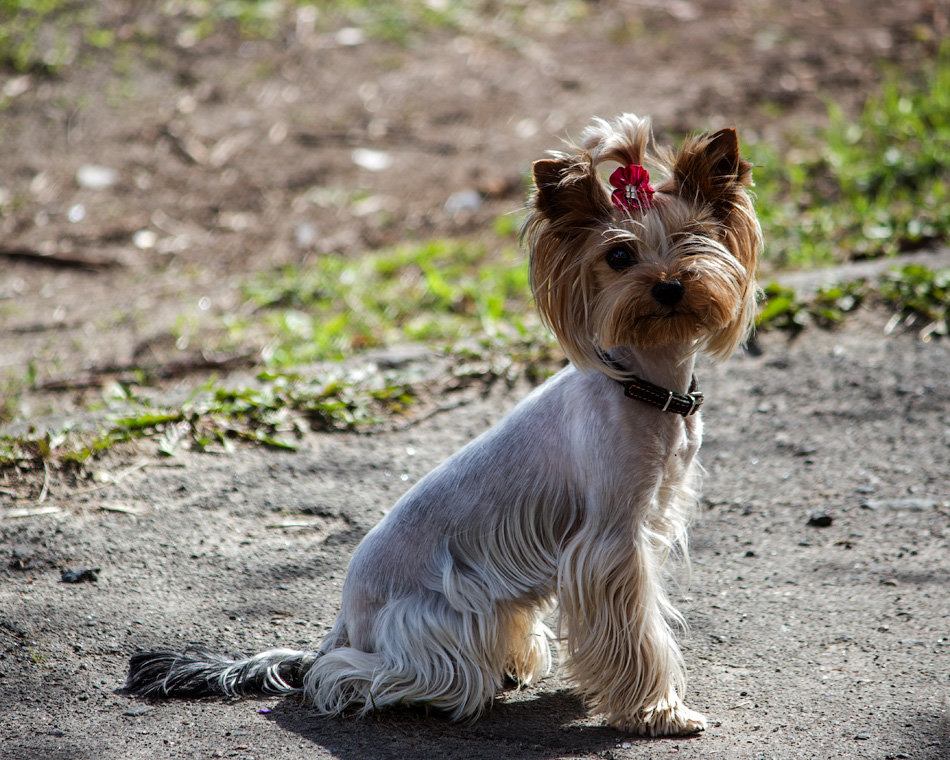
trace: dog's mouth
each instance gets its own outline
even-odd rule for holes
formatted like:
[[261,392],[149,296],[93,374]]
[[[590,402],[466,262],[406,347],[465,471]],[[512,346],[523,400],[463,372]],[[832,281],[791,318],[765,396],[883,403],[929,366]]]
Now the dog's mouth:
[[714,329],[712,316],[698,313],[687,304],[680,303],[674,306],[652,309],[648,311],[629,315],[623,322],[626,326],[613,336],[619,343],[623,342],[644,348],[652,348],[674,343],[690,342],[701,338],[708,332]]

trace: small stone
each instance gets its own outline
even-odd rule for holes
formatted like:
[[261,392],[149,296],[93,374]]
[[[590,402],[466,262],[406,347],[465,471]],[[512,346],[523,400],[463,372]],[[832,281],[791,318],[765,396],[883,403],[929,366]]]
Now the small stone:
[[936,500],[927,498],[897,498],[895,499],[889,499],[869,500],[862,505],[863,508],[871,510],[888,510],[918,512],[924,512],[936,508],[938,505]]
[[100,568],[82,568],[84,569],[64,570],[61,571],[61,582],[70,583],[97,582]]
[[152,230],[147,229],[143,229],[135,232],[133,236],[133,244],[138,248],[142,250],[146,250],[154,248],[158,241],[158,234]]
[[2,94],[7,97],[12,99],[29,91],[33,85],[32,77],[28,74],[10,79],[2,88]]
[[76,177],[76,181],[79,186],[86,189],[99,190],[107,189],[117,184],[119,179],[118,173],[114,168],[99,165],[89,164],[84,164],[77,169]]
[[299,248],[306,249],[313,246],[317,239],[317,232],[316,228],[312,223],[306,222],[302,222],[295,227],[294,232],[294,243]]
[[811,527],[828,527],[832,525],[833,521],[832,516],[824,512],[812,512],[806,524]]
[[77,223],[83,221],[86,216],[86,210],[84,204],[74,204],[68,209],[67,216],[68,221],[72,223]]
[[444,207],[446,212],[453,216],[463,213],[475,211],[482,206],[482,196],[478,191],[471,189],[454,192],[445,202]]
[[854,736],[855,741],[856,740],[867,740],[871,737],[870,736],[862,733],[863,734],[858,734]]
[[365,148],[357,148],[352,151],[351,156],[354,163],[358,166],[369,171],[378,172],[388,169],[392,164],[392,158],[387,152]]
[[335,37],[337,44],[344,46],[354,46],[362,44],[365,40],[366,36],[362,29],[355,27],[343,27],[336,32]]
[[123,711],[122,715],[128,716],[135,717],[143,715],[147,713],[153,709],[155,709],[151,707],[146,705],[142,705],[133,707]]

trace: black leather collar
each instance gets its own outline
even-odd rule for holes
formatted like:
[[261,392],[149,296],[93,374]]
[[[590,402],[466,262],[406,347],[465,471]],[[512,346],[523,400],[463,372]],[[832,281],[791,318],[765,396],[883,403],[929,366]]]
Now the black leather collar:
[[601,358],[605,363],[618,370],[625,373],[625,379],[621,380],[614,378],[623,388],[625,396],[653,406],[663,412],[674,413],[686,417],[690,416],[698,412],[704,401],[704,394],[699,389],[695,374],[691,378],[691,382],[687,393],[680,393],[661,387],[635,375],[628,374],[621,365],[612,359],[605,353],[601,353]]

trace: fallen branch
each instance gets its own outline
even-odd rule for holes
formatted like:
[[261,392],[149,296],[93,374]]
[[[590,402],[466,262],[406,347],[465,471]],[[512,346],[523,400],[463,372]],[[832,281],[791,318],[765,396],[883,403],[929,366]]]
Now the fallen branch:
[[96,366],[88,369],[82,375],[50,379],[36,385],[34,389],[42,391],[57,391],[80,390],[99,386],[108,380],[114,379],[131,384],[140,382],[143,374],[148,380],[164,380],[182,377],[196,372],[213,371],[228,371],[239,368],[253,366],[257,360],[257,352],[219,357],[209,357],[202,355],[165,363],[152,365],[132,364],[116,364]]
[[60,507],[52,506],[38,506],[29,508],[11,509],[0,513],[0,519],[10,519],[57,514],[63,511]]
[[95,260],[73,255],[55,253],[45,254],[33,249],[21,246],[13,247],[0,246],[0,257],[60,269],[74,269],[98,272],[123,266],[118,260],[110,259]]
[[50,473],[48,460],[44,459],[43,463],[44,471],[44,477],[41,491],[37,503],[41,504],[45,501],[49,491],[49,487]]

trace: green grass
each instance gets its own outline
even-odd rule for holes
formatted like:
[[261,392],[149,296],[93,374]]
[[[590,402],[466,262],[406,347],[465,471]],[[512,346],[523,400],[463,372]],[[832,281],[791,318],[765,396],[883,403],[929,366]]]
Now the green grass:
[[765,296],[756,319],[756,329],[781,329],[796,332],[810,325],[832,327],[841,323],[846,315],[866,303],[877,302],[893,311],[892,328],[900,325],[918,330],[919,336],[925,341],[937,336],[946,337],[950,332],[950,269],[934,270],[916,263],[889,270],[875,280],[859,279],[822,288],[809,298],[800,297],[793,289],[771,282],[763,289]]
[[0,437],[0,468],[35,469],[46,463],[81,466],[117,444],[148,438],[157,438],[159,452],[172,457],[182,449],[207,450],[215,447],[229,449],[234,440],[247,440],[273,448],[294,449],[303,429],[323,430],[346,429],[375,422],[382,417],[402,413],[415,402],[415,391],[411,386],[380,375],[356,382],[338,373],[316,379],[289,372],[261,371],[255,383],[237,386],[223,385],[213,379],[200,388],[183,404],[173,407],[155,407],[128,388],[113,400],[116,411],[93,432],[68,429]]
[[818,133],[790,137],[792,148],[781,151],[766,145],[752,145],[758,200],[757,205],[766,241],[766,261],[773,267],[809,267],[855,259],[888,256],[948,240],[950,230],[950,43],[944,45],[938,57],[915,77],[890,79],[880,94],[870,97],[857,121],[850,121],[834,103],[829,104],[829,126]]
[[[552,22],[581,18],[589,11],[581,0],[553,0],[542,7],[530,0],[497,4],[492,0],[477,0],[436,2],[432,0],[197,0],[174,3],[126,3],[121,41],[117,36],[109,10],[92,0],[0,0],[0,68],[26,73],[55,74],[86,54],[140,47],[144,51],[153,53],[157,36],[189,47],[220,31],[246,39],[276,39],[282,35],[293,36],[295,32],[329,34],[343,27],[357,27],[366,37],[407,45],[422,41],[434,31],[443,30],[479,35],[492,34],[495,22],[512,31],[545,28]],[[156,12],[160,19],[158,28],[153,24]]]
[[74,28],[84,28],[88,23],[88,9],[66,0],[0,0],[0,68],[8,68],[19,72],[52,73],[73,59],[78,39],[70,31]]
[[[82,465],[118,443],[157,438],[159,451],[172,456],[182,449],[227,448],[238,439],[281,448],[293,447],[303,428],[330,429],[354,427],[409,408],[418,389],[389,377],[357,382],[335,372],[315,380],[297,373],[294,368],[317,361],[334,361],[371,348],[415,340],[452,353],[460,366],[501,374],[507,370],[493,358],[512,357],[531,373],[546,365],[555,347],[531,305],[525,256],[511,241],[519,225],[512,215],[495,220],[495,238],[487,243],[446,239],[409,243],[348,258],[331,255],[256,276],[243,291],[254,312],[250,321],[228,323],[234,340],[264,330],[265,364],[255,382],[236,387],[209,380],[185,405],[156,408],[127,388],[105,401],[114,414],[94,432],[65,431],[0,438],[0,468],[30,469],[46,463]],[[766,239],[766,269],[808,267],[866,257],[885,257],[926,245],[946,244],[950,235],[950,199],[946,196],[950,158],[950,43],[916,76],[890,80],[853,121],[831,103],[827,128],[789,138],[789,148],[749,145],[756,168],[757,206]],[[826,288],[808,299],[774,284],[766,287],[758,328],[798,330],[807,325],[834,326],[864,303],[883,303],[894,311],[894,323],[917,329],[923,339],[948,334],[950,273],[910,265],[873,281],[861,280]],[[0,0],[0,68],[53,75],[85,52],[110,51],[121,45],[114,31],[101,23],[97,3],[59,0]],[[353,24],[370,36],[405,43],[436,29],[465,29],[498,12],[510,23],[532,23],[530,3],[510,3],[502,11],[490,2],[454,3],[330,0],[309,17],[318,34]],[[289,0],[198,0],[158,6],[172,36],[187,32],[195,42],[222,29],[246,37],[272,38],[293,23],[300,3]],[[0,421],[16,414],[17,383],[8,381]],[[571,2],[556,2],[551,13],[579,12]],[[147,32],[132,32],[129,45],[147,41]],[[19,382],[34,384],[35,373]]]
[[325,255],[306,268],[290,267],[259,277],[246,288],[248,298],[260,308],[255,316],[269,326],[275,346],[270,358],[278,367],[326,359],[340,359],[362,349],[404,341],[417,341],[446,346],[469,340],[485,346],[500,341],[508,344],[536,340],[543,334],[530,302],[527,265],[523,254],[511,245],[501,245],[491,251],[483,244],[459,240],[434,240],[416,245],[405,245],[370,253],[353,260]]

